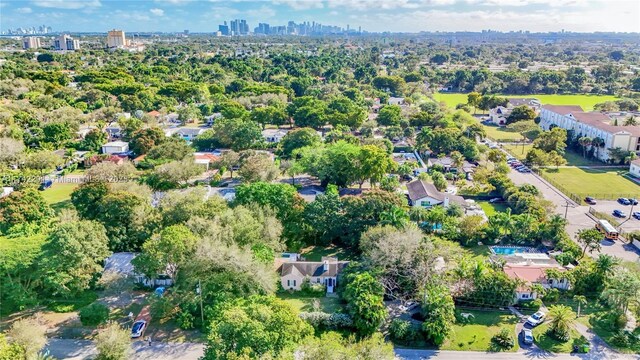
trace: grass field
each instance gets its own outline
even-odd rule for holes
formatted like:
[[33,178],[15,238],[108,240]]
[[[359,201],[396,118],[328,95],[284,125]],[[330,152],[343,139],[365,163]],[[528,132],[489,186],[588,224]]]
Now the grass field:
[[[607,101],[613,101],[617,99],[615,96],[607,95],[591,95],[585,94],[567,95],[532,94],[534,95],[496,95],[515,98],[536,98],[542,102],[542,104],[561,105],[579,105],[586,111],[592,111],[595,104]],[[455,107],[458,103],[467,103],[467,94],[451,93],[435,93],[433,98],[437,101],[443,101],[450,107]]]
[[594,169],[588,169],[573,167],[568,167],[557,169],[543,169],[543,175],[562,187],[567,191],[582,197],[587,196],[592,196],[598,199],[615,199],[619,197],[638,197],[640,194],[640,186],[623,176],[628,171],[618,171]]
[[533,329],[534,340],[536,345],[542,349],[557,353],[570,353],[573,349],[572,350],[574,340],[580,338],[580,334],[572,328],[570,338],[567,342],[562,342],[558,341],[546,333],[549,329],[549,323],[545,323]]
[[[452,333],[439,349],[446,350],[475,351],[491,351],[493,348],[490,339],[502,329],[505,328],[512,332],[515,332],[515,325],[518,320],[514,315],[505,313],[496,312],[464,311],[474,314],[475,318],[468,324],[463,325],[459,324],[454,324]],[[517,340],[515,347],[509,351],[514,351],[518,350]]]
[[482,125],[488,137],[496,141],[502,142],[503,141],[518,141],[522,139],[522,137],[519,133],[506,131],[504,127],[492,126]]
[[475,202],[483,209],[485,213],[488,217],[494,215],[498,212],[505,212],[508,207],[506,204],[502,203],[489,203],[489,201],[480,200]]
[[[582,154],[579,154],[571,150],[566,150],[564,157],[567,161],[567,166],[600,166],[605,165],[601,162],[597,161],[588,159],[583,157]],[[525,144],[524,146],[521,144],[502,144],[503,148],[515,157],[521,160],[525,160],[527,152],[533,148],[533,144]]]
[[61,210],[72,206],[70,200],[72,191],[79,185],[74,183],[54,183],[50,188],[43,191],[41,193],[43,197],[52,208],[57,212]]

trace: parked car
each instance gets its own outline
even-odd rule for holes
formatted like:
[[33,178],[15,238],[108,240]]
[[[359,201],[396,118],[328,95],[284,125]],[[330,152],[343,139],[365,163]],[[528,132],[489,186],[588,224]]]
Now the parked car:
[[627,216],[625,212],[617,209],[612,212],[613,216],[620,218],[626,218]]
[[45,180],[40,184],[39,189],[41,191],[43,191],[47,189],[52,186],[53,183],[52,180]]
[[530,169],[526,168],[524,169],[523,169],[519,172],[526,173],[530,173],[531,171]]
[[632,213],[632,217],[633,217],[638,220],[640,220],[640,212],[634,212]]
[[401,178],[402,181],[410,182],[414,180],[414,177],[410,175],[403,175]]
[[588,204],[593,205],[597,204],[596,200],[593,198],[588,196],[586,197],[585,197],[584,201]]
[[631,203],[631,201],[629,199],[625,198],[619,198],[617,199],[618,203],[619,203],[623,205],[630,205]]
[[547,315],[543,312],[539,311],[532,315],[527,319],[526,324],[528,324],[532,327],[534,327],[542,323]]
[[533,344],[534,340],[534,338],[531,330],[523,328],[520,333],[522,343],[529,345]]
[[138,338],[142,336],[146,327],[146,321],[142,320],[138,320],[133,324],[131,332],[131,338]]
[[633,205],[638,205],[638,200],[634,198],[630,198],[628,199],[632,206]]

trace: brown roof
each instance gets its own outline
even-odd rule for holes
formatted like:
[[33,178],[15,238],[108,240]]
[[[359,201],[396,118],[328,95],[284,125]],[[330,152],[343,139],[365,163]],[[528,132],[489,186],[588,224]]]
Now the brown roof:
[[606,115],[600,112],[587,112],[577,111],[571,113],[576,120],[581,123],[586,124],[611,133],[627,132],[635,136],[640,136],[640,126],[617,126],[611,124],[612,119]]
[[319,277],[324,276],[335,277],[348,263],[347,261],[331,262],[328,263],[328,268],[325,272],[323,262],[305,262],[300,261],[296,262],[290,262],[282,264],[281,276],[298,273],[300,276]]
[[416,180],[412,182],[407,184],[408,194],[411,201],[415,201],[426,197],[430,197],[439,201],[444,201],[445,198],[448,198],[450,202],[460,205],[464,206],[468,203],[460,196],[451,194],[443,193],[437,190],[433,184],[426,182],[422,180]]
[[555,267],[551,266],[537,265],[505,265],[503,270],[508,277],[512,279],[519,279],[524,281],[527,283],[532,283],[541,282],[546,279],[546,274],[545,270],[548,269],[554,268],[560,271],[564,271],[564,268]]
[[157,110],[153,110],[148,113],[148,115],[155,117],[157,117],[161,115]]
[[541,108],[546,109],[559,114],[564,115],[568,114],[572,112],[577,111],[581,112],[584,111],[580,106],[576,105],[543,105]]

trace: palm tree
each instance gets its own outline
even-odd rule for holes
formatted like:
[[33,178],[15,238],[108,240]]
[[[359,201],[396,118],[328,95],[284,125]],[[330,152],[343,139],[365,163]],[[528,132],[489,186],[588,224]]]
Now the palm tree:
[[576,315],[569,306],[562,305],[554,305],[549,308],[549,315],[551,319],[550,324],[549,330],[556,339],[564,341],[568,341],[570,335],[571,327],[573,326]]
[[620,260],[617,258],[607,254],[600,254],[596,260],[594,266],[596,273],[602,276],[608,276],[614,274],[617,267],[620,263]]
[[382,212],[380,215],[381,224],[385,225],[389,225],[393,226],[397,228],[403,228],[408,223],[409,217],[407,213],[401,208],[395,205],[393,208],[387,211]]
[[533,293],[535,293],[538,298],[541,298],[545,296],[546,290],[542,285],[538,283],[535,283],[531,285],[530,288]]
[[429,149],[429,145],[431,140],[432,140],[433,136],[431,129],[426,127],[423,127],[420,132],[416,135],[416,145],[418,149],[421,153],[428,149]]
[[606,288],[602,293],[601,296],[608,304],[617,308],[624,313],[628,312],[629,303],[637,300],[640,295],[640,278],[635,274],[625,270],[624,270],[617,273],[609,279]]
[[625,126],[634,126],[638,125],[638,123],[634,116],[632,115],[625,119],[625,120],[623,124]]
[[593,142],[592,138],[584,136],[585,137],[581,137],[578,139],[578,143],[582,146],[583,150],[583,157],[586,157],[586,147],[591,145]]
[[598,158],[599,150],[604,144],[604,140],[603,139],[599,137],[596,137],[592,139],[592,146],[596,147],[595,148],[595,152],[594,156],[597,158]]
[[461,171],[461,169],[464,162],[464,157],[461,153],[457,151],[453,151],[450,155],[451,158],[454,166],[456,168],[458,175]]
[[577,312],[577,317],[580,317],[581,311],[581,307],[587,305],[587,300],[585,296],[581,295],[574,295],[573,300],[577,303],[578,307]]

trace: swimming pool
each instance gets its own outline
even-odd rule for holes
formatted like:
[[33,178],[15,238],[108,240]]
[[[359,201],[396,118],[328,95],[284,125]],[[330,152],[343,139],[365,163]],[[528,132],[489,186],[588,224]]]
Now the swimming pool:
[[531,247],[515,246],[491,246],[490,249],[493,254],[500,255],[510,255],[518,253],[540,253],[536,249]]

